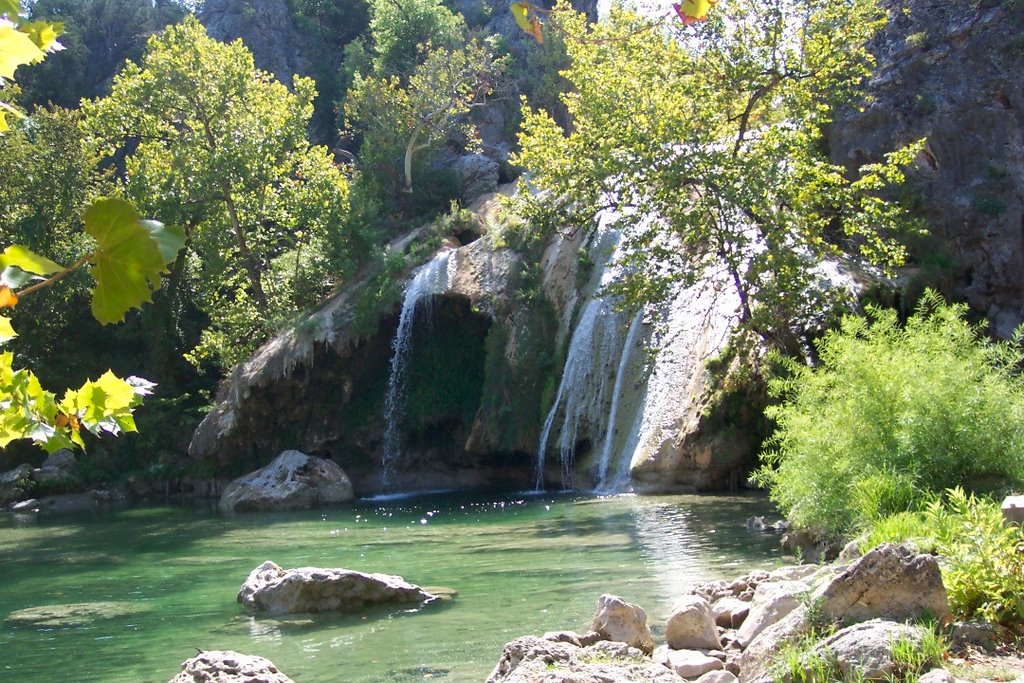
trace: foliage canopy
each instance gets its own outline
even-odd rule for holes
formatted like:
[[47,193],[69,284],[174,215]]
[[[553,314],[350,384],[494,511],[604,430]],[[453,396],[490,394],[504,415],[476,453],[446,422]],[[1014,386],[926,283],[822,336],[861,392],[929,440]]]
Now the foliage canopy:
[[199,291],[198,304],[211,320],[195,358],[212,358],[227,366],[236,363],[300,310],[313,304],[336,283],[328,272],[344,272],[347,261],[348,180],[325,148],[310,145],[305,136],[315,94],[311,79],[295,78],[293,92],[254,67],[252,55],[239,40],[227,45],[209,38],[199,21],[192,17],[151,39],[140,65],[128,64],[115,79],[111,95],[83,105],[90,143],[99,154],[111,159],[126,153],[123,191],[143,209],[184,227],[191,258],[182,253],[175,265],[176,278],[194,278]]
[[739,299],[739,320],[768,339],[774,336],[786,344],[790,326],[823,307],[815,267],[824,257],[853,253],[885,268],[899,264],[904,253],[896,237],[912,222],[900,207],[880,197],[879,191],[904,179],[899,167],[912,159],[914,147],[892,153],[884,163],[862,167],[854,178],[828,160],[822,133],[837,105],[851,102],[873,61],[864,44],[879,25],[879,12],[871,0],[732,0],[695,27],[661,26],[616,7],[606,20],[594,26],[562,4],[549,17],[563,32],[571,65],[564,73],[573,89],[562,96],[572,125],[566,134],[549,112],[525,109],[519,164],[530,170],[529,186],[544,193],[525,199],[522,210],[544,229],[589,227],[601,211],[614,211],[614,225],[625,232],[625,262],[632,267],[632,277],[621,289],[633,299],[660,299],[675,282],[705,279],[733,288]]

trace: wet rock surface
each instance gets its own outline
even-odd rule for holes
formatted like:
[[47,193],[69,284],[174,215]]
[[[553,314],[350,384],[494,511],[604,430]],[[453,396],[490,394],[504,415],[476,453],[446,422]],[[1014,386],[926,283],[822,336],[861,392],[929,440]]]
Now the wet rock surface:
[[427,603],[436,600],[437,596],[394,575],[382,574],[370,574],[344,569],[307,567],[287,570],[268,560],[252,571],[238,592],[237,601],[249,609],[274,615],[333,611],[350,612],[372,605],[391,604]]
[[211,651],[202,652],[182,663],[181,671],[168,683],[295,683],[292,679],[281,672],[271,661],[259,656],[247,655],[232,651]]

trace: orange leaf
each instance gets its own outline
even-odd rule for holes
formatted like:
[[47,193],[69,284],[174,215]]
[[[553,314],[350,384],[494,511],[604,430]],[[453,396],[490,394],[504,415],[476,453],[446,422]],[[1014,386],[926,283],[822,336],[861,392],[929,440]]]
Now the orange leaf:
[[7,308],[13,308],[17,305],[19,298],[10,288],[5,285],[0,287],[0,309]]

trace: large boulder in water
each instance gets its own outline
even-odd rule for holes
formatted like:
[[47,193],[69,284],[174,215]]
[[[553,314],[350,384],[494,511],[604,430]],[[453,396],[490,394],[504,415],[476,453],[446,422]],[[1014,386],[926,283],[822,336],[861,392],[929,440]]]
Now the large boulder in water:
[[320,505],[348,502],[354,499],[353,487],[344,471],[333,461],[306,455],[294,449],[283,452],[265,467],[235,480],[226,487],[218,504],[222,511],[231,512],[270,510],[288,510],[305,509]]
[[405,581],[402,577],[384,574],[368,574],[346,569],[305,567],[287,570],[268,560],[252,571],[238,593],[237,601],[250,609],[275,614],[305,613],[331,611],[352,611],[368,605],[394,603],[425,603],[434,601],[440,597]]
[[294,683],[293,679],[280,672],[272,662],[262,657],[242,654],[232,651],[204,651],[182,663],[181,672],[171,679],[168,683]]

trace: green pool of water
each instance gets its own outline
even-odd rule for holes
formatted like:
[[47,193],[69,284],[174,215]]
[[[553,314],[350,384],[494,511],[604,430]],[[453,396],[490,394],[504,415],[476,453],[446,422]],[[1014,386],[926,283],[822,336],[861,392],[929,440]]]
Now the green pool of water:
[[[165,683],[197,649],[232,649],[269,658],[298,683],[412,681],[482,682],[497,660],[504,643],[520,635],[561,629],[586,630],[599,594],[612,592],[646,607],[656,633],[674,596],[693,582],[738,575],[749,569],[779,564],[778,536],[747,532],[745,518],[772,512],[763,498],[711,496],[585,498],[577,496],[448,496],[372,502],[311,512],[227,516],[189,507],[149,507],[78,516],[0,515],[0,680],[24,683]],[[364,614],[270,618],[249,616],[234,599],[248,572],[268,558],[285,567],[326,566],[398,574],[419,585],[453,587],[459,595],[451,605]],[[70,617],[56,611],[45,624],[10,617],[27,609],[85,603]]]

